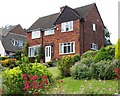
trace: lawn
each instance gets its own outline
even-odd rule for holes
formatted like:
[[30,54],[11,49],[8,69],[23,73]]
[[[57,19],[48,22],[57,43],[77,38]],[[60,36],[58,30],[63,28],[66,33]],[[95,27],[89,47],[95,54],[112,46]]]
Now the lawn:
[[[71,77],[69,77],[61,79],[63,80],[62,88],[63,86],[64,93],[69,94],[113,94],[118,93],[118,80],[94,80],[96,79],[88,80],[77,80]],[[58,69],[56,68],[58,67],[52,67],[47,69],[53,74],[53,78],[55,79],[59,77],[60,77],[60,73]]]

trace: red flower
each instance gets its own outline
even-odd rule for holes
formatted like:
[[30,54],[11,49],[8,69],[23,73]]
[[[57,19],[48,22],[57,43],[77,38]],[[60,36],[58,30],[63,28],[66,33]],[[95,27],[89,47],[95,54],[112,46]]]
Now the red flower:
[[35,82],[32,82],[35,87],[37,84],[37,82],[33,81]]
[[63,80],[60,80],[60,83],[63,83]]
[[28,78],[27,74],[22,74],[22,78],[25,80],[29,79]]
[[48,81],[47,80],[43,80],[42,83],[47,84],[48,84]]
[[39,87],[42,89],[43,87],[43,85],[41,83]]
[[24,86],[29,86],[29,82],[24,82]]
[[24,87],[23,90],[27,90],[31,87],[28,85]]
[[37,92],[32,93],[35,95],[37,95]]
[[38,78],[38,76],[30,76],[30,80],[37,80]]
[[44,75],[41,77],[47,79],[47,76]]

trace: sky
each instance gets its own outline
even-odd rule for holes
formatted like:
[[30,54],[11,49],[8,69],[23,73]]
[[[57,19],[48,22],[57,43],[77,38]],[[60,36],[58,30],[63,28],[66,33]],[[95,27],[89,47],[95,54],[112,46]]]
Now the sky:
[[72,8],[75,8],[86,5],[93,3],[96,3],[98,9],[105,26],[106,26],[110,33],[111,42],[114,44],[116,44],[118,37],[118,4],[119,0],[0,0],[0,27],[4,27],[6,25],[15,25],[19,24],[24,28],[28,29],[39,17],[41,17],[52,14],[56,13],[60,11],[60,7],[67,5],[68,6]]

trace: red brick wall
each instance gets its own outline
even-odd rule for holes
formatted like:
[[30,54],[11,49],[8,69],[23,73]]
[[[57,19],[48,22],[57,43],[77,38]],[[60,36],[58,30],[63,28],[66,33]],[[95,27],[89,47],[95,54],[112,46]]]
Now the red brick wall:
[[[44,46],[48,45],[53,44],[54,48],[53,53],[53,59],[59,59],[64,55],[60,55],[59,52],[59,43],[69,42],[74,41],[75,43],[75,53],[78,53],[79,55],[80,51],[80,44],[79,40],[80,36],[79,38],[80,28],[80,24],[79,22],[81,21],[77,20],[72,23],[74,23],[73,28],[74,31],[66,32],[61,32],[61,24],[56,25],[55,32],[55,34],[46,36],[43,37],[43,42],[44,40],[43,45]],[[42,44],[42,40],[41,38],[35,39],[31,39],[31,34],[32,36],[31,32],[28,32],[27,35],[27,40],[30,46],[41,44]],[[74,54],[69,54],[72,55]]]
[[[90,12],[89,13],[85,20],[83,27],[84,25],[83,43],[84,43],[83,47],[84,45],[83,49],[84,48],[83,50],[84,52],[91,49],[91,43],[95,43],[99,45],[98,46],[100,49],[103,45],[104,47],[104,30],[103,32],[104,28],[104,27],[100,17],[95,6],[94,6]],[[94,32],[92,28],[92,24],[95,23],[96,25],[96,31]]]

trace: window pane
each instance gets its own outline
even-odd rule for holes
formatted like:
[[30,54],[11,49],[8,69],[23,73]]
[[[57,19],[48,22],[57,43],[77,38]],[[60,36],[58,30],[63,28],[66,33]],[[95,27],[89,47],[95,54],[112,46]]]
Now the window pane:
[[71,52],[73,52],[73,43],[71,43]]
[[39,38],[40,38],[40,31],[33,31],[32,34],[32,39]]
[[67,48],[68,47],[64,46],[64,53],[67,53]]

